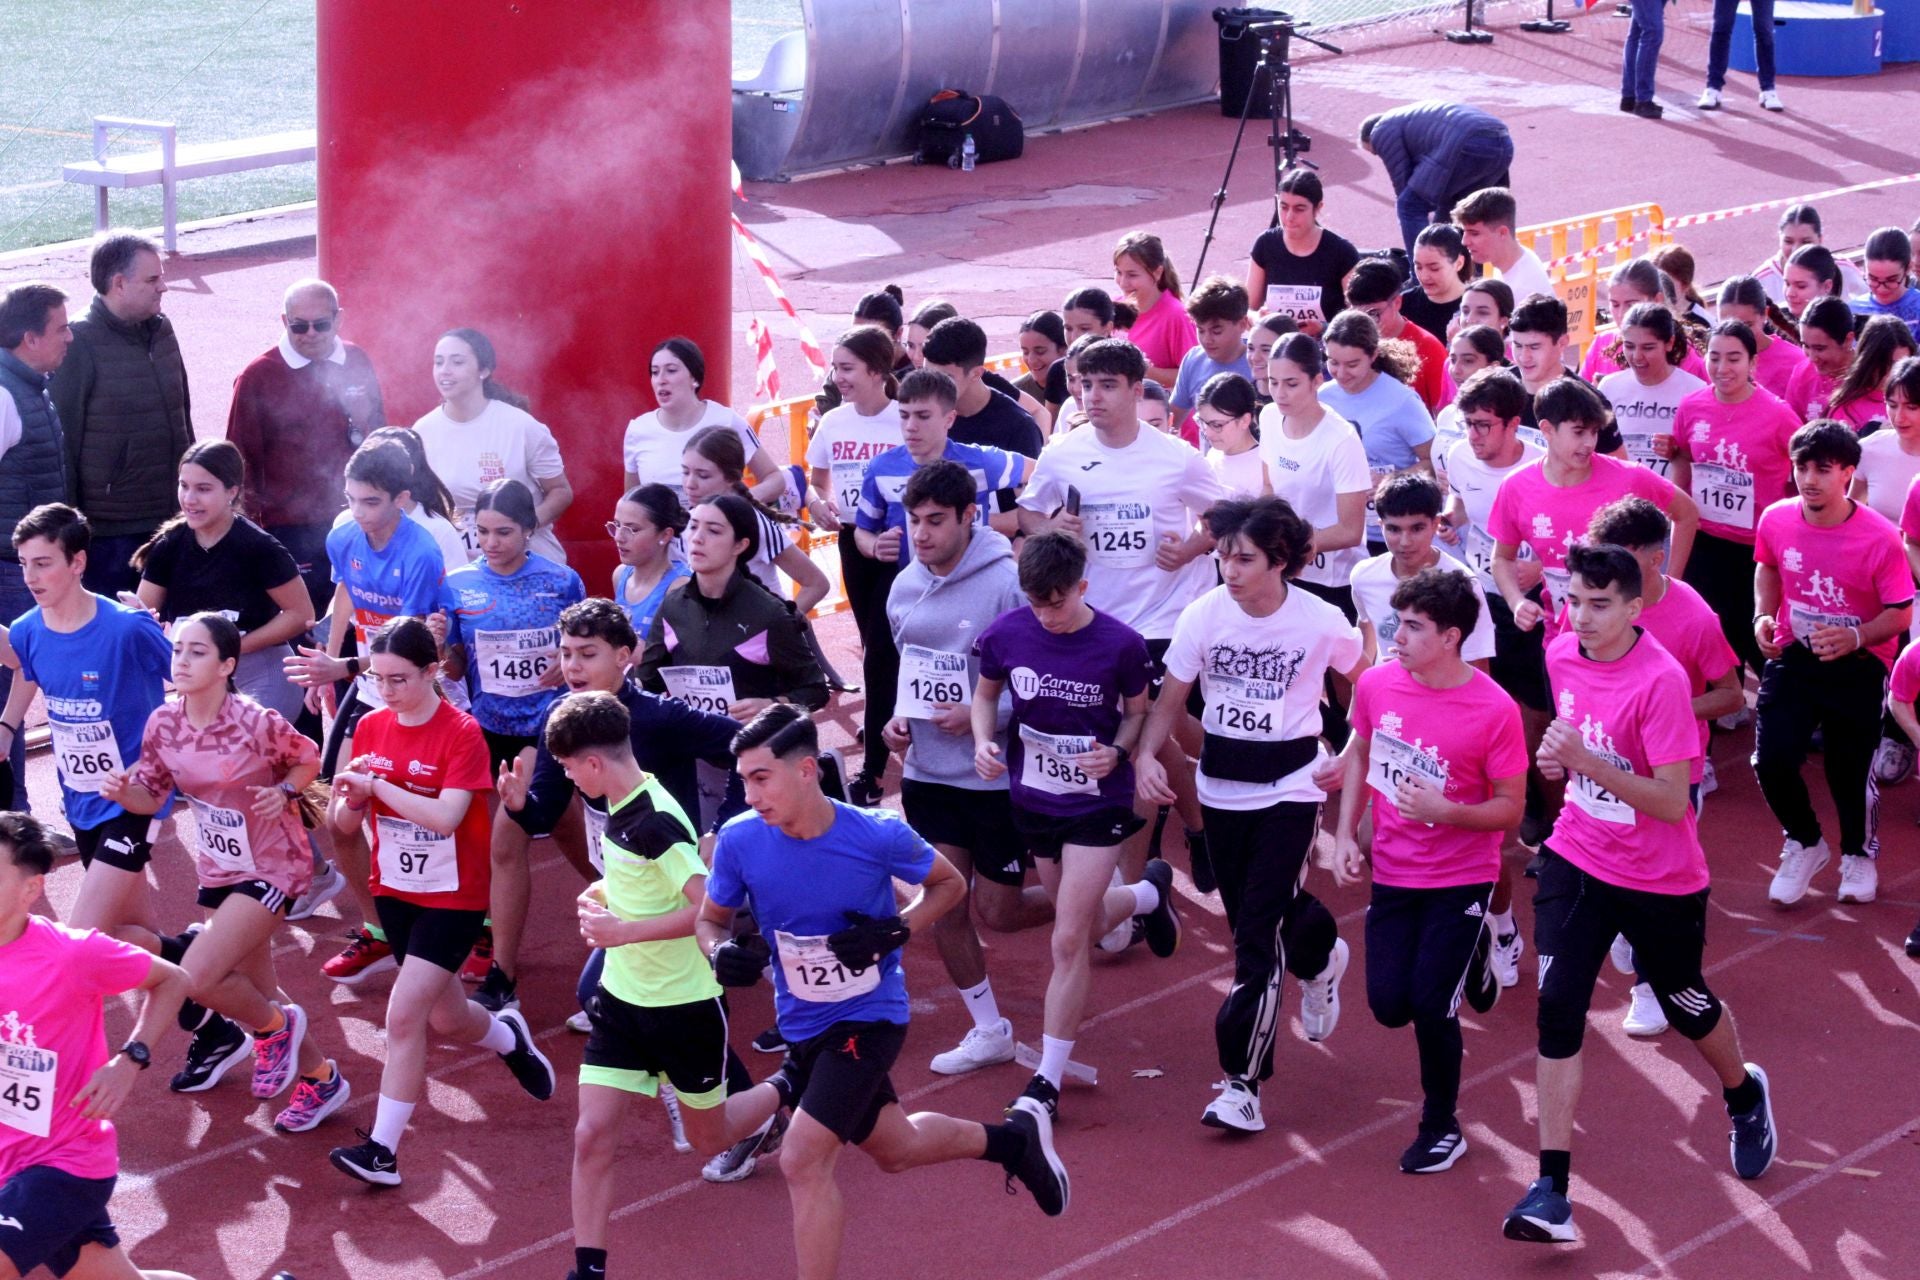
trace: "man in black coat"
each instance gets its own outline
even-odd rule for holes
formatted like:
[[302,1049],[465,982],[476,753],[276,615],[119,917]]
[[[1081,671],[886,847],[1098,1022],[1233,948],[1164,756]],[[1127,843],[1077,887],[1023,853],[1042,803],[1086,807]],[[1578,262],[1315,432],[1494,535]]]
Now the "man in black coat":
[[1361,124],[1359,138],[1362,148],[1382,159],[1396,195],[1396,209],[1409,257],[1419,231],[1434,220],[1448,221],[1455,203],[1479,189],[1511,186],[1508,173],[1514,154],[1513,140],[1503,121],[1480,109],[1440,100],[1416,102],[1368,117]]

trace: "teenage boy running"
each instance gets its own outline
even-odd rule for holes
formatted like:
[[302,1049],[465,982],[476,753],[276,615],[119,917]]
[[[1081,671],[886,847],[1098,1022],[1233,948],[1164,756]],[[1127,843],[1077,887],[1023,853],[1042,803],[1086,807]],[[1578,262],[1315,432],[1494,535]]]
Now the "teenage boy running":
[[[1470,581],[1476,598],[1485,599],[1477,580],[1465,565],[1433,544],[1445,500],[1438,484],[1424,472],[1414,471],[1390,475],[1378,486],[1374,502],[1388,550],[1353,567],[1350,585],[1370,666],[1392,662],[1398,617],[1391,600],[1399,584],[1430,568],[1459,573]],[[1494,655],[1494,637],[1489,626],[1462,633],[1462,658],[1485,671]]]
[[1232,373],[1252,380],[1252,367],[1244,344],[1250,324],[1248,295],[1244,285],[1229,277],[1218,275],[1203,280],[1187,299],[1186,309],[1195,326],[1198,342],[1182,359],[1169,399],[1175,413],[1175,427],[1183,439],[1198,447],[1199,433],[1189,417],[1197,405],[1201,389],[1217,374]]

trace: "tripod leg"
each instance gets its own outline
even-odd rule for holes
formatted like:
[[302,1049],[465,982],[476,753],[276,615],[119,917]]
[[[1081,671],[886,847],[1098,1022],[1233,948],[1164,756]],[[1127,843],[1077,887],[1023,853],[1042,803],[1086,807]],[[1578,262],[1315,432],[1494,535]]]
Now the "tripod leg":
[[1211,213],[1200,254],[1191,278],[1196,281],[1203,278],[1203,269],[1207,254],[1215,237],[1218,219],[1228,193],[1228,188],[1245,132],[1254,98],[1258,92],[1261,73],[1268,68],[1264,57],[1256,66],[1239,118],[1228,161],[1219,186],[1212,198]]

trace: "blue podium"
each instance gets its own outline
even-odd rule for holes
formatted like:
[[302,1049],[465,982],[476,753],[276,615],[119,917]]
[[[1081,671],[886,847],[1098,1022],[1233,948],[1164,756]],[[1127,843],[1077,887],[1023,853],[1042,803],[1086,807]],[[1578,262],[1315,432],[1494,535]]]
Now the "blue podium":
[[[1885,50],[1887,14],[1878,9],[1866,15],[1854,13],[1850,3],[1822,3],[1817,0],[1778,0],[1775,6],[1775,66],[1780,76],[1831,77],[1869,75],[1879,72],[1883,59],[1892,60],[1892,55]],[[1736,14],[1729,57],[1731,70],[1755,73],[1751,9],[1743,4]],[[1903,29],[1920,22],[1920,0],[1875,0],[1900,8]],[[1915,31],[1915,43],[1920,46],[1920,31]]]

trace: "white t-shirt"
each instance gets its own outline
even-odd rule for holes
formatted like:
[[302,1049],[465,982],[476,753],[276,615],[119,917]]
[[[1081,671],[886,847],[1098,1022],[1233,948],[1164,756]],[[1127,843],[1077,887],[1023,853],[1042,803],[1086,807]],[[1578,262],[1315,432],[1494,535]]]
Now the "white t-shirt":
[[19,442],[23,433],[23,422],[11,395],[0,394],[0,455],[3,455]]
[[1511,288],[1516,304],[1535,294],[1541,294],[1551,297],[1556,296],[1548,272],[1541,261],[1531,249],[1522,248],[1519,257],[1510,268],[1500,272],[1500,278]]
[[1261,496],[1265,489],[1266,469],[1257,442],[1255,447],[1236,455],[1228,455],[1217,450],[1209,450],[1204,456],[1221,484],[1232,496],[1250,498]]
[[1920,471],[1920,454],[1908,454],[1901,448],[1899,433],[1889,426],[1861,440],[1862,457],[1855,477],[1867,485],[1867,505],[1896,525],[1900,524],[1908,493]]
[[[1749,273],[1760,282],[1771,300],[1777,304],[1784,305],[1786,299],[1783,269],[1775,258],[1770,257],[1757,266]],[[1847,297],[1859,297],[1868,292],[1862,273],[1850,260],[1836,255],[1836,263],[1841,274],[1843,294]]]
[[[1390,599],[1401,581],[1393,575],[1389,553],[1369,558],[1353,568],[1350,582],[1358,619],[1372,625],[1376,638],[1376,666],[1393,660],[1393,640],[1398,628],[1398,618]],[[1487,607],[1485,591],[1470,569],[1436,545],[1437,561],[1431,568],[1460,573],[1473,581],[1481,612],[1475,628],[1463,639],[1460,655],[1464,661],[1493,658],[1495,650],[1493,626]]]
[[1676,410],[1683,399],[1707,386],[1705,381],[1683,369],[1671,368],[1664,382],[1651,386],[1642,384],[1631,370],[1622,370],[1599,379],[1598,390],[1611,406],[1631,461],[1670,479],[1671,463],[1655,456],[1652,449],[1652,436],[1671,433]]
[[1160,569],[1155,562],[1158,546],[1170,539],[1184,540],[1195,533],[1201,513],[1228,494],[1200,454],[1182,441],[1141,423],[1135,440],[1123,449],[1104,446],[1095,427],[1074,431],[1043,452],[1019,500],[1019,506],[1048,515],[1066,502],[1068,487],[1077,488],[1088,554],[1088,603],[1133,628],[1148,640],[1169,638],[1181,610],[1215,581],[1212,558],[1200,555],[1172,574]]
[[881,453],[903,444],[898,404],[890,400],[873,416],[861,415],[852,403],[843,403],[821,416],[805,456],[810,469],[828,469],[831,478],[827,496],[833,500],[844,524],[853,522],[857,510],[861,484],[867,462]]
[[1434,417],[1434,435],[1429,456],[1435,466],[1437,479],[1445,492],[1448,481],[1445,473],[1444,460],[1449,451],[1457,444],[1462,443],[1466,436],[1464,417],[1457,404],[1447,404]]
[[657,410],[643,414],[630,421],[624,433],[622,453],[624,471],[635,474],[638,484],[659,483],[680,491],[682,483],[682,455],[695,434],[707,427],[731,428],[740,440],[749,466],[761,444],[744,419],[727,406],[703,399],[701,417],[689,427],[677,430],[667,426],[661,421]]
[[[1316,530],[1330,527],[1339,521],[1337,494],[1371,493],[1372,481],[1363,444],[1356,429],[1336,411],[1326,409],[1318,425],[1303,439],[1288,438],[1277,406],[1269,404],[1261,411],[1259,447],[1275,496],[1285,499]],[[1300,573],[1299,578],[1326,587],[1346,587],[1353,566],[1368,555],[1363,545],[1317,554]]]
[[[541,482],[561,476],[565,470],[559,447],[550,429],[526,412],[502,401],[488,400],[481,414],[470,422],[454,422],[440,406],[412,424],[425,449],[429,464],[446,485],[454,502],[456,523],[468,546],[469,560],[479,553],[473,534],[472,506],[481,490],[496,480],[513,477],[527,486],[538,502]],[[566,554],[550,526],[537,529],[529,549],[564,566]]]
[[[1540,458],[1545,452],[1540,446],[1523,439],[1520,457],[1510,468],[1495,468],[1477,459],[1467,441],[1455,445],[1444,460],[1450,491],[1460,497],[1469,519],[1469,526],[1462,531],[1461,554],[1457,558],[1473,569],[1483,593],[1497,593],[1498,588],[1491,575],[1494,543],[1488,524],[1491,508],[1501,484],[1507,476]],[[1519,559],[1533,558],[1531,548],[1523,543],[1519,549]]]
[[[1206,705],[1202,728],[1217,736],[1264,743],[1316,737],[1321,731],[1320,699],[1326,670],[1350,671],[1363,655],[1361,637],[1338,608],[1303,590],[1289,590],[1280,608],[1265,618],[1254,618],[1234,602],[1225,585],[1209,590],[1180,613],[1165,660],[1169,672],[1180,680],[1198,680]],[[1315,760],[1269,783],[1211,779],[1203,769],[1196,773],[1197,794],[1203,805],[1230,810],[1259,809],[1284,801],[1321,802],[1326,796],[1311,780]]]

